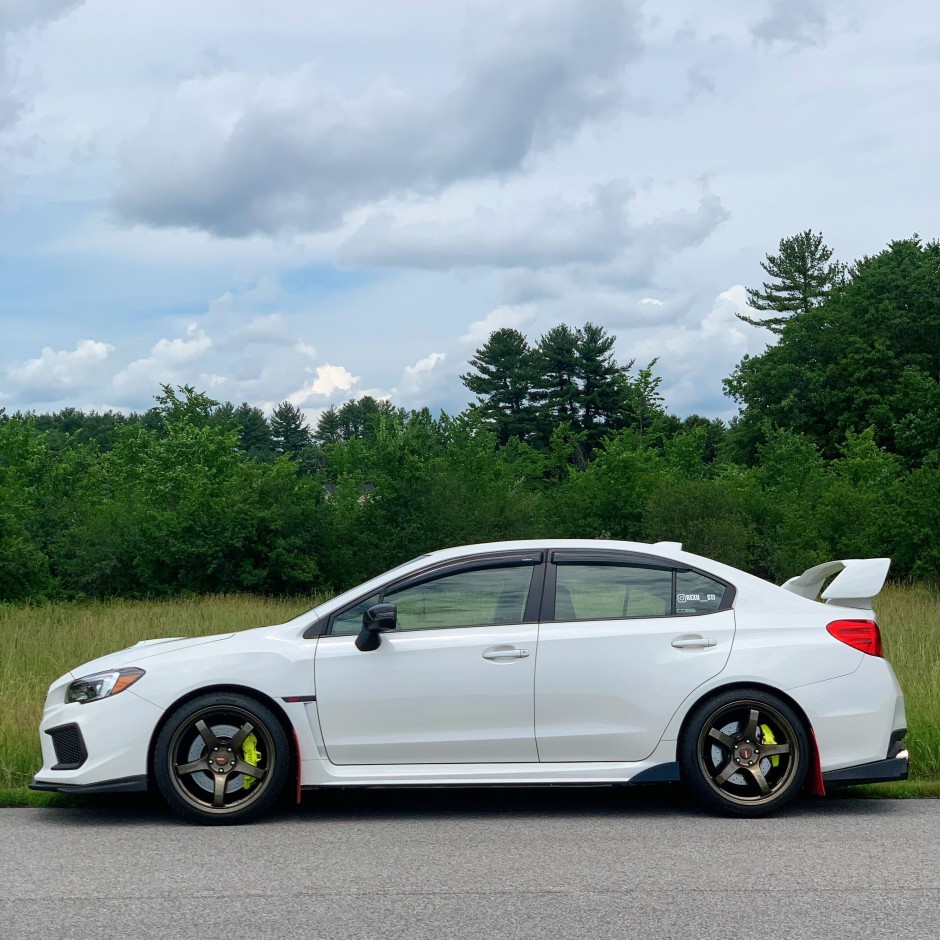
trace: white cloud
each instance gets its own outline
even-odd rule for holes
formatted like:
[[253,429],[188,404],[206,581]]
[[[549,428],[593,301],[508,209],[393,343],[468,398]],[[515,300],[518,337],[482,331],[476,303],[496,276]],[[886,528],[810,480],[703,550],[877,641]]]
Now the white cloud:
[[291,326],[286,317],[279,313],[273,313],[252,318],[250,322],[238,329],[233,336],[233,341],[239,345],[251,344],[285,346],[293,346],[298,342]]
[[534,204],[512,204],[504,201],[497,207],[478,208],[471,216],[443,221],[399,223],[387,211],[369,217],[344,245],[339,256],[346,262],[379,266],[439,269],[478,267],[543,269],[577,265],[610,265],[612,270],[630,271],[631,280],[650,277],[656,264],[663,258],[700,243],[729,216],[720,199],[712,194],[701,195],[695,209],[680,208],[643,221],[632,221],[629,214],[636,191],[626,180],[615,180],[595,187],[591,199],[579,204],[551,195]]
[[381,80],[356,97],[344,97],[326,89],[309,68],[260,81],[254,75],[226,73],[180,83],[176,98],[165,103],[125,149],[115,206],[122,219],[151,225],[200,229],[229,238],[264,232],[327,230],[338,225],[349,210],[400,193],[437,194],[461,179],[498,178],[520,171],[527,158],[572,138],[585,123],[610,112],[623,101],[622,71],[640,53],[635,12],[622,0],[557,0],[509,9],[470,53],[455,88],[427,104]]
[[345,367],[327,363],[316,368],[316,377],[313,381],[306,384],[300,389],[288,395],[286,399],[296,406],[306,405],[313,397],[327,398],[341,391],[347,397],[354,397],[350,394],[359,381],[359,377],[352,374]]
[[11,366],[7,370],[7,377],[17,385],[21,391],[28,391],[36,400],[45,401],[55,400],[64,392],[91,387],[97,382],[100,366],[114,350],[113,346],[103,342],[87,339],[79,342],[73,351],[60,350],[44,347],[40,356]]
[[769,45],[777,42],[789,44],[794,48],[823,45],[828,37],[830,29],[825,3],[821,0],[771,0],[767,14],[750,28],[754,38]]
[[520,329],[533,321],[536,315],[535,308],[531,305],[511,306],[503,305],[491,310],[484,318],[472,322],[467,331],[460,339],[461,343],[479,346],[486,342],[492,332],[499,329],[506,328]]
[[420,408],[425,406],[442,391],[442,386],[453,379],[452,371],[446,371],[438,367],[448,358],[444,352],[433,352],[411,365],[405,366],[400,383],[391,392],[389,397],[395,404],[410,408]]
[[734,411],[730,408],[719,409],[722,398],[721,380],[730,374],[745,353],[755,354],[764,350],[767,344],[765,332],[749,327],[736,317],[736,313],[746,311],[746,291],[743,285],[734,285],[717,296],[709,310],[703,315],[692,310],[683,324],[665,323],[637,334],[630,350],[641,365],[658,356],[656,373],[663,376],[663,393],[670,408],[681,414],[695,411],[700,402],[709,402],[706,411]]
[[213,341],[195,322],[187,327],[186,337],[162,338],[151,347],[150,355],[133,361],[115,375],[112,381],[112,394],[118,395],[118,400],[138,401],[153,396],[162,384],[185,384],[194,374],[192,367],[205,358],[213,346]]
[[85,0],[0,0],[0,34],[28,28],[50,22],[64,15],[82,4]]

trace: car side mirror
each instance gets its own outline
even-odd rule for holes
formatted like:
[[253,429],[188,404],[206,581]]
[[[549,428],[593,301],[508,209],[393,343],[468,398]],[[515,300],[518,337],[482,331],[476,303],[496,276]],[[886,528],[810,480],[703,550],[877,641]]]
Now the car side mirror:
[[362,629],[356,639],[355,644],[360,651],[371,651],[377,649],[380,644],[380,634],[397,629],[397,607],[392,604],[375,604],[363,613],[363,624]]

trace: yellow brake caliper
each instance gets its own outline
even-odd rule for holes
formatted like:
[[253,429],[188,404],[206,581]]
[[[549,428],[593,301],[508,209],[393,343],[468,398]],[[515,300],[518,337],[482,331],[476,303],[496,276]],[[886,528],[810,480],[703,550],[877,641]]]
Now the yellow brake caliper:
[[[760,728],[762,732],[762,743],[773,745],[777,743],[773,734],[768,725],[762,724]],[[775,755],[770,758],[773,767],[779,766],[780,759],[778,755]]]
[[[257,737],[252,733],[247,736],[244,741],[242,747],[244,762],[252,766],[258,766],[262,755],[257,746]],[[256,778],[243,774],[243,788],[248,789],[256,782]]]

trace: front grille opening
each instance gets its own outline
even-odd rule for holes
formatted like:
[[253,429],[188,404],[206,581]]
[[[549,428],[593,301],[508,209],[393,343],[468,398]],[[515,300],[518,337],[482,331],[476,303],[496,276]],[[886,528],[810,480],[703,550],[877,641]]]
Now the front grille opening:
[[72,723],[47,730],[51,738],[58,763],[50,769],[55,770],[66,770],[75,769],[81,766],[87,758],[87,752],[78,724]]

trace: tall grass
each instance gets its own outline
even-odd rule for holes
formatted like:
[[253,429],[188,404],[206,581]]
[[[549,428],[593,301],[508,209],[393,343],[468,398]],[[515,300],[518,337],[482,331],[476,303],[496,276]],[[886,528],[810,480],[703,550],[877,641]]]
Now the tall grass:
[[84,662],[150,638],[210,635],[285,621],[320,602],[323,598],[262,598],[245,595],[229,595],[154,601],[125,601],[52,604],[34,607],[0,605],[0,790],[25,786],[41,765],[37,730],[48,685],[55,679]]
[[[25,787],[41,764],[37,729],[48,684],[81,663],[147,638],[208,635],[284,621],[315,605],[321,598],[283,600],[237,595],[144,602],[124,601],[60,604],[32,607],[0,606],[0,791]],[[907,586],[888,585],[878,599],[877,607],[886,653],[895,668],[906,699],[913,778],[940,780],[940,593],[921,585]]]
[[909,733],[906,742],[911,754],[911,775],[913,779],[940,780],[940,590],[923,585],[887,585],[875,603],[886,656],[893,665],[904,694]]

